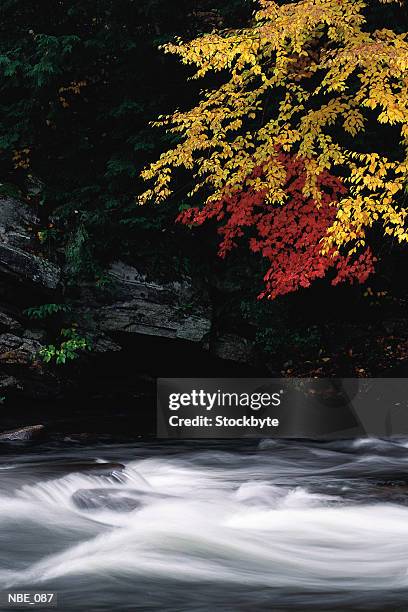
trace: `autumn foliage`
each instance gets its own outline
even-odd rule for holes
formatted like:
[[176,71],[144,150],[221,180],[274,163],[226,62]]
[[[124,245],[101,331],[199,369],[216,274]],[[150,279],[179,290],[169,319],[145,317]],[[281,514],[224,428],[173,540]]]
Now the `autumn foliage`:
[[[321,251],[321,241],[336,217],[336,210],[332,203],[347,192],[340,180],[326,172],[318,176],[318,187],[323,195],[319,203],[303,194],[306,177],[304,164],[300,159],[281,153],[276,162],[285,169],[286,175],[285,191],[287,195],[287,204],[279,206],[274,206],[266,202],[264,191],[256,191],[251,184],[244,185],[242,190],[217,202],[207,202],[203,208],[190,208],[179,214],[178,221],[188,225],[201,225],[212,218],[220,222],[218,231],[221,236],[219,255],[224,258],[237,244],[237,238],[248,237],[250,251],[262,254],[269,262],[269,268],[264,278],[266,287],[259,297],[273,298],[296,290],[301,287],[308,287],[315,279],[324,277],[332,267],[335,272],[331,281],[333,285],[346,281],[363,283],[374,270],[374,260],[369,247],[354,258],[330,252],[323,255]],[[251,178],[262,179],[262,167],[253,171]]]
[[[159,118],[157,125],[164,126],[178,142],[141,173],[152,184],[140,198],[140,202],[162,202],[172,196],[180,169],[191,175],[191,187],[187,196],[202,203],[201,210],[190,210],[179,216],[182,222],[200,224],[208,218],[216,217],[221,223],[220,253],[223,257],[243,234],[245,228],[252,229],[249,248],[269,259],[271,266],[265,278],[265,295],[272,297],[309,284],[333,268],[333,283],[348,280],[364,281],[373,268],[373,257],[368,245],[374,226],[377,234],[399,243],[408,243],[407,214],[404,197],[408,173],[408,33],[386,29],[370,30],[366,17],[375,0],[302,0],[280,3],[269,0],[258,0],[259,9],[251,26],[243,30],[213,32],[191,41],[168,44],[165,49],[196,69],[194,78],[202,78],[211,73],[221,73],[226,77],[218,87],[204,92],[196,107]],[[393,152],[388,150],[381,135],[383,127],[393,131]]]

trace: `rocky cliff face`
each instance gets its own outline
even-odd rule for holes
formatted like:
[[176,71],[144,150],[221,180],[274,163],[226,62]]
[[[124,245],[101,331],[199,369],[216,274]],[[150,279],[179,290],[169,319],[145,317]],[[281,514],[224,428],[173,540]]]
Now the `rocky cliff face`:
[[33,231],[39,221],[35,213],[24,203],[12,198],[0,198],[0,396],[27,394],[27,396],[40,394],[55,383],[55,378],[52,372],[47,372],[38,358],[38,353],[42,346],[41,340],[46,337],[43,329],[29,329],[23,312],[26,307],[38,301],[51,301],[51,297],[58,292],[61,279],[61,270],[59,266],[45,259],[38,254]]
[[39,223],[39,219],[27,205],[13,198],[0,198],[0,272],[3,277],[15,280],[19,283],[25,283],[29,286],[33,285],[45,290],[56,290],[61,279],[61,270],[57,265],[37,255],[35,242],[33,238],[33,228]]
[[203,342],[211,329],[211,308],[208,297],[203,287],[198,289],[192,285],[190,280],[182,279],[168,283],[159,283],[151,280],[134,268],[121,262],[116,262],[110,267],[109,274],[113,284],[112,296],[109,301],[105,295],[105,303],[100,304],[97,293],[90,288],[82,288],[81,295],[75,308],[76,315],[79,321],[95,331],[107,333],[118,332],[162,337],[172,339],[181,339],[193,342]]
[[[93,286],[81,285],[68,296],[64,283],[63,262],[52,261],[40,253],[38,242],[34,237],[40,219],[27,204],[12,198],[0,198],[0,396],[31,399],[58,399],[78,384],[81,369],[86,366],[88,373],[98,369],[100,355],[115,369],[115,364],[124,362],[114,357],[130,347],[135,352],[140,342],[145,352],[149,345],[148,338],[162,342],[154,348],[159,353],[174,344],[174,355],[181,351],[188,352],[191,346],[195,356],[213,355],[215,359],[239,363],[252,363],[254,359],[252,344],[246,339],[230,334],[219,336],[214,329],[211,301],[204,284],[188,278],[180,278],[167,283],[149,278],[142,271],[122,262],[114,262],[109,271],[111,290],[102,293]],[[45,320],[32,321],[25,314],[25,309],[40,304],[64,302],[67,297],[71,305],[71,316],[81,332],[92,338],[92,352],[67,367],[60,368],[46,365],[38,355],[41,350],[50,340],[49,323]]]

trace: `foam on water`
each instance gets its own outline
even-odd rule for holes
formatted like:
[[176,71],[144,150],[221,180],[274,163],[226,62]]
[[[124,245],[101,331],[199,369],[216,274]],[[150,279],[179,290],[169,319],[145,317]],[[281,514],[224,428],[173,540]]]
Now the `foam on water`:
[[[399,445],[402,457],[390,459],[373,454],[373,441],[362,444],[349,443],[343,451],[320,445],[312,449],[293,444],[265,445],[257,452],[192,452],[127,461],[125,471],[109,477],[77,473],[22,486],[4,493],[4,479],[0,501],[0,538],[15,525],[32,525],[31,529],[41,529],[57,543],[63,532],[68,539],[53,552],[40,551],[28,562],[13,557],[13,550],[1,560],[0,581],[6,587],[52,585],[54,581],[68,580],[74,586],[77,579],[116,577],[125,580],[157,580],[246,586],[253,588],[300,590],[325,593],[392,592],[408,589],[408,506],[376,496],[363,495],[349,498],[343,493],[356,487],[337,475],[347,467],[361,479],[373,469],[376,474],[385,460],[394,466],[397,459],[405,464],[407,452],[403,440]],[[141,495],[142,507],[125,513],[108,509],[81,509],[73,501],[74,492],[88,489],[107,490],[133,496]],[[333,494],[326,481],[328,472],[333,474]],[[353,448],[360,450],[364,445],[368,455],[353,454]],[[304,452],[304,465],[298,458]]]

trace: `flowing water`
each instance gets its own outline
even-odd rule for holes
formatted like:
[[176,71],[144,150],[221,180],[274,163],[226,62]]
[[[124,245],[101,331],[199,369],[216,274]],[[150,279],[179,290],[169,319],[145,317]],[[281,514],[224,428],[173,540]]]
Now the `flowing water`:
[[3,444],[0,449],[0,589],[57,591],[60,610],[108,611],[123,610],[206,611],[215,610],[408,610],[408,440],[364,440],[333,442],[275,441],[114,444],[108,441],[86,446],[65,441],[39,445]]

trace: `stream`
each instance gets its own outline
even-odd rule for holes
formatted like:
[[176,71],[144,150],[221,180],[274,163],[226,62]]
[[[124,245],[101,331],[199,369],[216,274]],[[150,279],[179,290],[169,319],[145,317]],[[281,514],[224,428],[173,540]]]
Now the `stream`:
[[325,442],[292,440],[161,442],[114,442],[106,437],[93,444],[64,439],[37,443],[9,442],[0,445],[0,590],[57,592],[59,610],[109,611],[160,610],[177,612],[285,610],[406,610],[408,594],[408,439],[365,439]]

